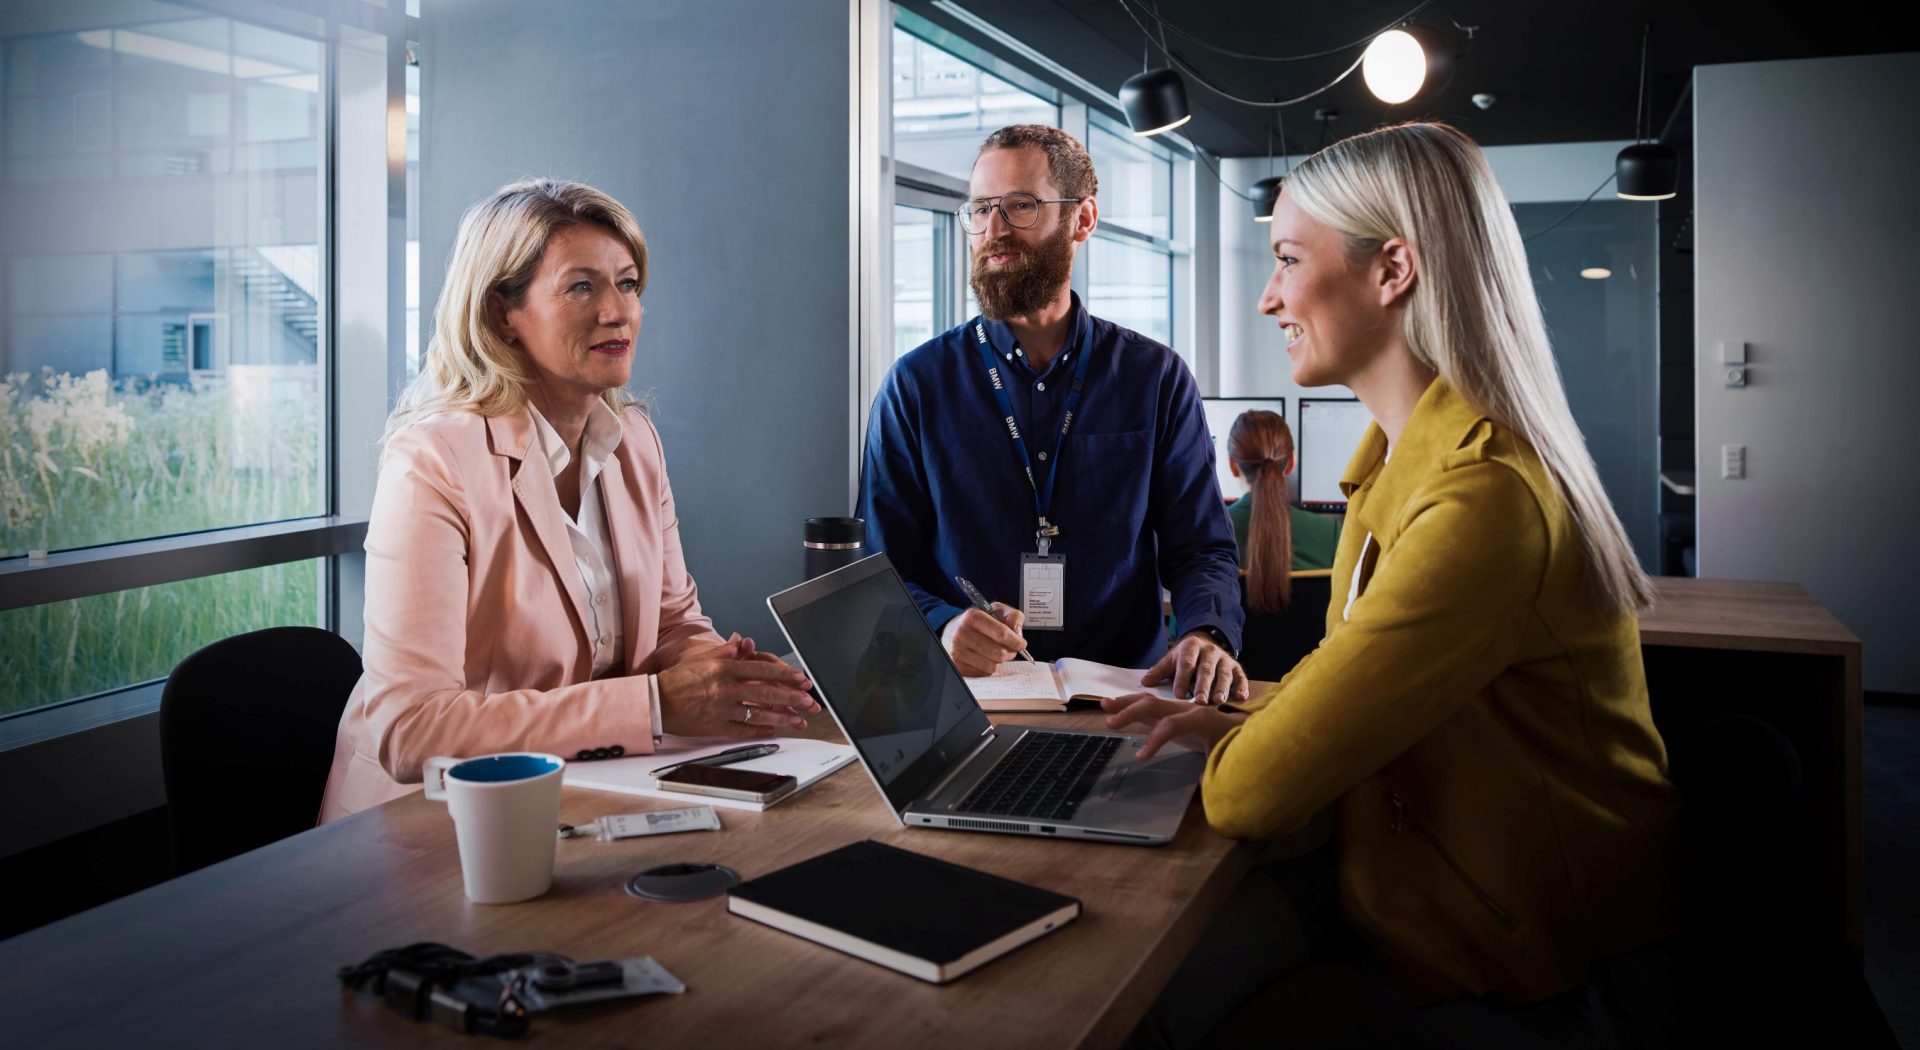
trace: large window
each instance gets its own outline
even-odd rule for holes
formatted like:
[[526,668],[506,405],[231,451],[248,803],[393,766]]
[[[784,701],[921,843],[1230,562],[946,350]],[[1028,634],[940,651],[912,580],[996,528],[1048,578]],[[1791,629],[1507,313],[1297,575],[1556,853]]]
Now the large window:
[[186,17],[7,39],[5,45],[7,150],[5,330],[0,342],[5,404],[0,406],[0,454],[8,468],[1,484],[0,557],[322,513],[320,420],[325,394],[319,331],[321,195],[320,44],[225,18]]
[[1094,314],[1167,345],[1174,345],[1171,308],[1172,258],[1170,253],[1127,238],[1095,235],[1088,248],[1088,307]]
[[1177,349],[1185,350],[1175,333],[1173,290],[1178,253],[1175,243],[1175,155],[1157,141],[1138,139],[1108,117],[1090,113],[1087,146],[1099,177],[1100,224],[1088,246],[1088,306],[1094,313]]
[[[341,519],[342,452],[336,434],[334,280],[378,269],[380,258],[333,256],[348,219],[328,190],[354,183],[341,142],[378,162],[391,147],[385,118],[359,119],[340,105],[343,40],[356,37],[357,101],[373,88],[372,112],[384,113],[382,82],[398,101],[396,49],[350,24],[396,24],[372,4],[264,0],[240,19],[148,0],[38,6],[30,31],[0,38],[5,164],[0,175],[0,539],[0,716],[152,681],[206,641],[268,625],[332,623],[332,559],[358,524]],[[405,344],[396,323],[372,331],[376,355]],[[353,444],[354,471],[370,471],[371,454]],[[379,200],[361,210],[385,217],[395,202]]]
[[966,244],[953,213],[965,198],[967,182],[982,139],[998,128],[1015,123],[1059,124],[1062,115],[1057,92],[906,11],[895,8],[896,18],[914,31],[896,27],[892,33],[892,138],[896,185],[892,246],[893,294],[891,361],[971,316],[974,309],[966,279]]
[[1006,77],[1018,75],[1007,69],[1005,78],[911,33],[895,28],[893,35],[893,63],[892,88],[894,158],[966,182],[982,138],[996,129],[1015,123],[1058,124],[1059,107],[1051,96],[1018,86]]
[[164,677],[183,656],[222,638],[267,626],[322,625],[324,562],[314,560],[282,564],[0,612],[0,716]]
[[946,223],[945,217],[936,211],[896,204],[893,228],[893,355],[896,359],[930,339],[935,333],[936,272],[940,268],[941,232]]

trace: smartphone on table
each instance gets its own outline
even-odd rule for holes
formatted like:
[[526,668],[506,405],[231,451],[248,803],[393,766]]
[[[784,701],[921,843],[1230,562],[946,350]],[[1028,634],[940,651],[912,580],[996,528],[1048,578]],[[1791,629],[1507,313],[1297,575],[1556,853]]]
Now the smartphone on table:
[[740,769],[724,766],[684,765],[657,778],[660,788],[671,791],[770,804],[794,792],[799,784],[793,775]]

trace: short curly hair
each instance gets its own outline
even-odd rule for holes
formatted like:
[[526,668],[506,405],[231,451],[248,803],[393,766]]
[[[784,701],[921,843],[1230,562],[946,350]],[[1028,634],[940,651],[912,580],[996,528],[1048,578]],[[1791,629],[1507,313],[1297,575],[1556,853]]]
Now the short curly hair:
[[1096,194],[1098,183],[1093,164],[1084,146],[1072,136],[1058,128],[1035,124],[1019,124],[1004,127],[992,133],[981,145],[979,154],[995,149],[1040,148],[1047,156],[1051,176],[1065,197],[1093,198]]

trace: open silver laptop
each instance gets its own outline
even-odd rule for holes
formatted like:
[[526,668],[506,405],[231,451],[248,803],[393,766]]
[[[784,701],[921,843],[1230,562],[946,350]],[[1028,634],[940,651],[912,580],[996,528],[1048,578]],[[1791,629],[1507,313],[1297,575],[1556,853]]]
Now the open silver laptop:
[[1019,725],[991,725],[883,552],[770,597],[769,607],[822,697],[880,791],[904,825],[1147,844],[1164,844],[1176,834],[1204,768],[1204,754],[1170,745],[1146,763],[1135,758],[1143,736]]

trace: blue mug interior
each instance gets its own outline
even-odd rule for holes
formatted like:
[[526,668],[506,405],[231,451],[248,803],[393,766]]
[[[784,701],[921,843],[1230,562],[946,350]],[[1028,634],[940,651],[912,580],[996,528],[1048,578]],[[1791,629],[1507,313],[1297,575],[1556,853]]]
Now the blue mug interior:
[[550,758],[532,755],[505,755],[478,758],[462,762],[449,768],[448,776],[467,782],[488,783],[508,782],[542,776],[560,767]]

